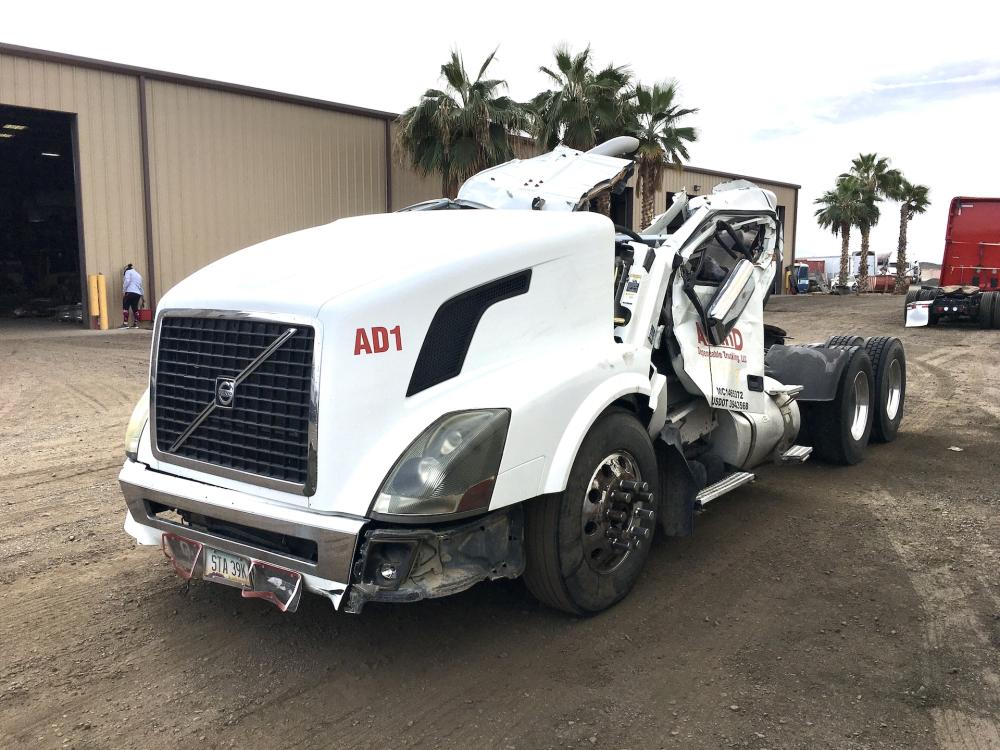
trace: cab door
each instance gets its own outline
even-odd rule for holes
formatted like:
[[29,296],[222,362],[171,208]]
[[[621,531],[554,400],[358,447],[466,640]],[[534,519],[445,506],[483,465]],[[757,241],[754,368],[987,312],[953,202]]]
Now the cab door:
[[[714,215],[681,251],[682,264],[675,277],[672,296],[672,319],[680,356],[675,363],[675,370],[689,391],[701,393],[713,407],[735,411],[763,413],[766,395],[763,391],[764,361],[763,318],[764,301],[774,275],[774,252],[778,240],[777,223],[766,211]],[[742,308],[719,339],[717,326],[714,340],[706,313],[742,259],[752,264],[747,299],[741,300]]]

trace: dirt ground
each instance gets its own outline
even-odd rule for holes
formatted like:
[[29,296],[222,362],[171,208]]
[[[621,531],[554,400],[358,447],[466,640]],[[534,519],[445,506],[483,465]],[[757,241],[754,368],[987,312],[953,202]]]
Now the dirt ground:
[[0,323],[0,746],[23,748],[382,748],[949,748],[1000,749],[1000,376],[1000,332],[950,328],[903,330],[900,299],[810,297],[772,299],[767,317],[804,343],[844,332],[899,334],[909,359],[906,416],[898,442],[870,447],[867,459],[857,467],[765,467],[756,482],[711,504],[692,538],[657,544],[643,578],[627,600],[600,616],[580,621],[540,607],[518,582],[484,584],[453,598],[404,606],[369,605],[361,616],[337,615],[325,600],[307,596],[297,614],[286,615],[233,589],[200,582],[187,586],[174,575],[157,548],[136,548],[121,528],[125,508],[116,483],[129,411],[143,389],[151,338],[146,331],[95,333]]

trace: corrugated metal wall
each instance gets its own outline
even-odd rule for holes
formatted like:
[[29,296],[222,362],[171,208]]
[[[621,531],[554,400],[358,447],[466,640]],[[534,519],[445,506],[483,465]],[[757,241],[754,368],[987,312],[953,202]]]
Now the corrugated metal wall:
[[111,310],[120,309],[122,268],[126,262],[133,262],[140,271],[145,272],[144,214],[141,169],[137,79],[131,76],[0,54],[0,103],[77,114],[78,144],[84,237],[86,252],[84,273],[103,273],[108,277]]
[[159,296],[191,272],[222,256],[265,239],[348,216],[385,211],[386,180],[385,129],[383,120],[166,82],[149,81],[147,89],[154,251]]
[[[143,72],[67,62],[0,53],[0,103],[76,114],[85,251],[85,272],[108,275],[112,309],[120,309],[120,274],[124,263],[132,262],[148,280],[143,190],[140,89],[144,94],[147,117],[152,237],[157,300],[180,279],[221,256],[268,238],[348,216],[397,209],[441,194],[439,177],[422,177],[396,159],[391,166],[391,207],[386,207],[386,180],[390,156],[386,151],[385,113],[342,112],[268,96],[164,78],[140,78]],[[666,193],[699,184],[702,194],[729,178],[691,169],[666,171],[656,198],[657,213],[665,209]],[[763,182],[786,209],[786,258],[792,258],[795,190]],[[641,203],[637,194],[634,201],[634,225],[638,224]],[[534,155],[531,143],[519,146],[523,157]]]

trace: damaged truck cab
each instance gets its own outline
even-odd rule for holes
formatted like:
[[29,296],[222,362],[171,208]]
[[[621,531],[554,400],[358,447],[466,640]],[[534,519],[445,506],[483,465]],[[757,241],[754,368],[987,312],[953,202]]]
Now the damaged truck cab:
[[773,194],[738,181],[689,201],[683,194],[640,235],[586,210],[591,198],[629,176],[634,141],[626,137],[584,153],[565,148],[486,170],[464,184],[456,201],[435,201],[392,214],[352,218],[270,240],[224,258],[194,274],[165,294],[156,316],[149,389],[130,420],[121,484],[128,505],[124,529],[141,544],[160,546],[180,576],[216,581],[294,611],[304,590],[324,596],[338,609],[358,613],[368,601],[408,602],[455,593],[486,579],[520,577],[543,603],[580,615],[604,610],[625,596],[642,570],[657,526],[669,535],[690,534],[697,509],[754,478],[751,469],[767,462],[798,463],[812,454],[844,465],[860,461],[869,439],[892,440],[903,414],[905,360],[898,339],[846,337],[822,345],[786,346],[781,331],[763,323],[763,307],[781,259],[781,236]]

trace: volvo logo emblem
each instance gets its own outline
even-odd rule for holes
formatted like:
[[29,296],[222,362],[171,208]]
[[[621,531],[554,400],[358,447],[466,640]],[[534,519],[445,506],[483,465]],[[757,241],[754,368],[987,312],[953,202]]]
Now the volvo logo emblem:
[[219,377],[216,382],[215,404],[220,407],[228,408],[232,407],[235,395],[235,384],[234,379]]

